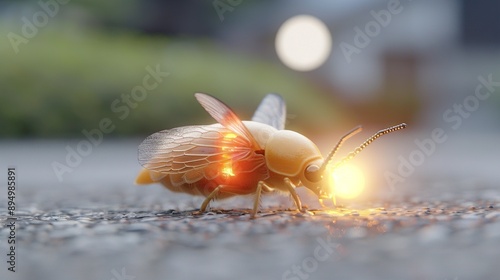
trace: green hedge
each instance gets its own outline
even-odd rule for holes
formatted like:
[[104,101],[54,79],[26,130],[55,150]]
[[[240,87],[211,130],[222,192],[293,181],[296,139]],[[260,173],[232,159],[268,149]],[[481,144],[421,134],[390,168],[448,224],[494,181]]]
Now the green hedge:
[[[289,105],[289,113],[296,116],[291,122],[291,128],[307,127],[311,131],[319,131],[327,125],[331,127],[333,121],[342,121],[340,112],[326,95],[302,76],[286,69],[278,63],[269,62],[265,59],[231,52],[206,40],[178,40],[159,37],[147,37],[133,34],[99,33],[62,24],[50,24],[27,43],[19,46],[19,53],[15,54],[7,39],[0,41],[0,97],[0,135],[6,137],[81,137],[81,130],[96,128],[101,118],[110,118],[117,125],[113,135],[144,135],[159,130],[182,125],[212,122],[206,113],[197,103],[193,96],[194,92],[204,92],[212,94],[226,102],[243,118],[249,118],[262,97],[269,92],[282,93]],[[146,99],[138,104],[123,121],[119,119],[120,114],[112,111],[111,104],[123,94],[130,94],[134,87],[142,84],[147,65],[154,68],[159,64],[162,70],[171,73],[156,89],[149,91]],[[5,37],[11,30],[5,28],[0,33]]]

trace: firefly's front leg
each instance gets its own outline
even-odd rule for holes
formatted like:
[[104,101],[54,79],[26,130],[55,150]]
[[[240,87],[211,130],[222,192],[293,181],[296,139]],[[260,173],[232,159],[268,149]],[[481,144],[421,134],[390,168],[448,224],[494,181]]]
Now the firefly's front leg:
[[295,186],[291,181],[290,179],[285,177],[284,179],[285,185],[292,196],[292,197],[294,200],[298,210],[301,211],[302,211],[302,205],[300,199],[297,194],[295,190]]

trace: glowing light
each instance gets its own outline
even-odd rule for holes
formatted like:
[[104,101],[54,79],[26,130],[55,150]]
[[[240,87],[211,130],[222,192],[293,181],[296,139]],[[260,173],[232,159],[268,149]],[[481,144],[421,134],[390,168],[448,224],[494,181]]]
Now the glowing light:
[[289,19],[282,24],[277,33],[275,43],[275,47],[280,60],[288,67],[298,71],[309,71],[317,68],[323,64],[327,59],[331,51],[331,47],[332,41],[330,33],[326,25],[320,20],[312,16],[306,15],[299,15]]
[[[231,158],[230,154],[226,153],[224,153],[222,156],[225,161],[222,166],[221,169],[222,174],[226,177],[232,176],[236,176],[235,175],[233,171]],[[237,135],[233,133],[226,133],[223,138],[223,142],[222,151],[227,152],[231,151],[231,147],[226,146],[226,143],[237,137]]]
[[334,169],[331,174],[333,179],[332,182],[333,186],[335,195],[345,199],[352,199],[360,195],[364,189],[365,185],[365,180],[364,175],[361,170],[357,167],[353,165],[348,164],[344,164]]
[[232,166],[224,166],[222,169],[222,173],[226,176],[235,176],[234,172],[233,171]]

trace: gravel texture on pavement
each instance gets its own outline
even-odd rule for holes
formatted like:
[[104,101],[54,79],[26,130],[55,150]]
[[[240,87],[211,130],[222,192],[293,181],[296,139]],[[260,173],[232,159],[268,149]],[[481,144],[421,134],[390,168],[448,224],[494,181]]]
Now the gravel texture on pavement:
[[[249,219],[250,198],[217,202],[209,213],[197,214],[201,198],[174,194],[158,186],[138,187],[130,183],[138,168],[133,159],[135,152],[131,144],[104,156],[115,162],[130,162],[134,164],[123,168],[128,175],[107,181],[103,175],[95,174],[98,180],[85,171],[87,167],[82,164],[80,178],[69,178],[61,184],[52,184],[37,174],[38,167],[30,169],[28,164],[19,167],[19,188],[17,193],[16,226],[16,273],[8,271],[6,262],[8,249],[7,238],[11,229],[4,226],[0,231],[0,251],[3,256],[0,279],[45,279],[49,280],[84,279],[100,280],[185,279],[428,279],[497,279],[500,274],[500,188],[493,185],[474,183],[459,184],[454,180],[437,184],[427,181],[418,188],[401,188],[394,192],[364,201],[344,201],[336,208],[319,210],[302,192],[303,201],[310,207],[301,213],[289,208],[293,205],[288,197],[265,197],[260,212],[254,220]],[[89,163],[114,173],[113,165],[98,157]],[[0,198],[0,222],[7,224],[6,198],[4,194]],[[120,158],[123,150],[131,150],[130,159]],[[104,150],[114,150],[105,145]],[[84,177],[89,177],[87,184]]]
[[[350,205],[332,210],[307,210],[302,213],[291,210],[263,209],[256,220],[249,220],[249,209],[214,210],[203,214],[196,213],[195,208],[179,211],[179,201],[169,209],[163,204],[154,204],[147,206],[127,205],[126,201],[112,207],[87,206],[79,208],[62,207],[46,211],[35,206],[18,209],[17,216],[18,271],[14,275],[5,269],[0,273],[2,279],[133,279],[496,279],[500,271],[498,264],[500,233],[500,201],[477,198],[474,200],[456,199],[449,201],[435,199],[431,201],[402,200],[372,204]],[[185,209],[190,208],[190,198],[185,198]],[[8,228],[3,228],[1,236],[8,236]],[[6,251],[6,242],[1,243],[2,252]],[[92,204],[92,198],[83,198],[88,204]],[[2,211],[2,223],[5,216]]]

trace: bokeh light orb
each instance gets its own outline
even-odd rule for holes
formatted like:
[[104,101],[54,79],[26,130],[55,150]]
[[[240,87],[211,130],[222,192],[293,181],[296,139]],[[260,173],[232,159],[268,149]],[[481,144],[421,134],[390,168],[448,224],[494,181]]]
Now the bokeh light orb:
[[357,166],[348,164],[344,164],[334,169],[332,173],[333,185],[335,195],[344,199],[352,199],[358,197],[363,191],[365,187],[365,178],[363,172]]
[[322,21],[315,17],[308,15],[299,15],[291,18],[284,22],[279,29],[276,36],[275,45],[276,51],[278,56],[283,63],[290,68],[299,71],[308,71],[316,69],[324,63],[328,58],[331,52],[331,48],[332,42],[331,35],[327,27]]

